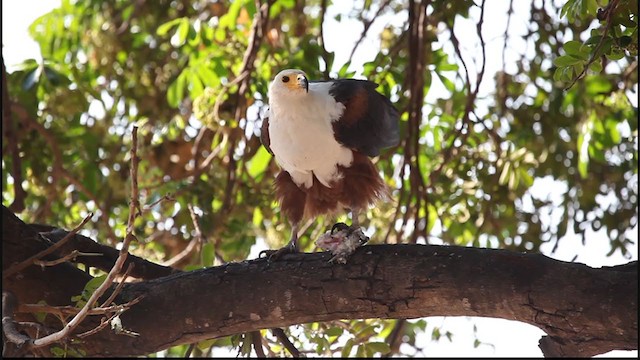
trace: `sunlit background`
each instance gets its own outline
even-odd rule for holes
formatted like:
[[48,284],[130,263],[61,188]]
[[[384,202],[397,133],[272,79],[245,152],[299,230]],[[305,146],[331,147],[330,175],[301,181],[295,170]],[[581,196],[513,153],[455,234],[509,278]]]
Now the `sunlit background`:
[[[500,319],[460,317],[430,317],[425,319],[428,324],[426,331],[418,336],[417,345],[424,350],[415,356],[442,357],[453,356],[466,357],[541,357],[542,353],[538,347],[538,341],[545,333],[534,326],[518,322]],[[2,2],[3,57],[9,72],[26,59],[40,59],[38,45],[29,37],[27,28],[35,19],[59,5],[60,0],[11,0]],[[638,259],[637,226],[629,232],[634,245],[629,246],[630,257],[625,257],[618,252],[606,257],[610,249],[610,243],[604,229],[597,232],[587,231],[584,245],[581,239],[570,232],[553,252],[553,243],[547,242],[541,246],[541,251],[546,255],[559,260],[580,262],[593,267],[620,265]],[[362,24],[355,21],[334,21],[333,15],[353,11],[352,1],[336,1],[329,9],[325,27],[326,50],[335,52],[335,65],[338,69],[350,56],[351,51],[362,30]],[[508,1],[488,1],[486,14],[491,14],[491,21],[485,21],[484,34],[487,44],[487,73],[492,74],[503,67],[501,53],[504,42]],[[359,76],[358,67],[373,57],[379,47],[379,36],[385,26],[391,23],[397,24],[407,20],[404,14],[383,15],[373,23],[367,36],[353,55],[351,69]],[[509,61],[516,58],[513,50],[523,53],[533,50],[522,40],[518,41],[518,36],[526,31],[524,27],[529,16],[528,6],[515,6],[509,30],[511,40],[510,47],[506,54],[506,70],[510,67]],[[548,198],[559,204],[561,195],[566,191],[566,186],[549,178],[536,179],[530,193],[533,198]],[[474,18],[466,20],[467,26],[456,27],[462,48],[469,54],[478,46]],[[638,357],[637,351],[612,351],[599,357]],[[428,100],[437,99],[443,92],[443,86],[435,81],[427,96]],[[487,78],[481,88],[479,98],[496,87],[491,78]],[[259,251],[268,248],[264,242],[258,242],[252,249],[249,258],[256,258]],[[437,341],[431,339],[433,328],[439,328],[443,336]],[[235,356],[236,352],[218,352],[219,356]],[[482,103],[478,103],[479,112],[483,111]],[[602,196],[600,202],[611,201]],[[451,339],[443,335],[451,332]],[[474,64],[472,57],[466,63]],[[553,218],[553,209],[549,212]],[[291,334],[295,334],[294,326]]]

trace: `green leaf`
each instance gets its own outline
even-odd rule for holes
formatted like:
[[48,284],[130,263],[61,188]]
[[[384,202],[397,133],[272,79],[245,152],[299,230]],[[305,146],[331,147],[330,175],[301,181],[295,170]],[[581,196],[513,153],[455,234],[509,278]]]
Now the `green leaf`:
[[588,60],[589,54],[589,48],[585,46],[579,41],[569,41],[562,46],[567,54],[580,59],[584,60]]
[[190,71],[187,67],[169,87],[167,91],[167,101],[171,107],[177,108],[181,102],[184,98],[185,92],[187,85],[187,78],[190,74]]
[[622,59],[624,56],[624,51],[618,50],[613,50],[611,53],[607,54],[604,55],[610,60],[616,61]]
[[191,99],[195,99],[196,98],[202,94],[204,90],[204,86],[202,81],[198,74],[194,72],[190,72],[189,81],[188,80],[189,87],[189,91],[190,89],[189,95]]
[[176,31],[172,37],[170,41],[173,47],[180,47],[185,44],[191,27],[189,22],[187,18],[181,18]]
[[574,65],[583,61],[579,58],[569,55],[564,55],[557,58],[553,61],[554,65],[559,66],[569,66]]
[[598,73],[602,72],[603,68],[601,59],[595,59],[589,66],[589,68],[592,72],[597,73]]
[[214,87],[219,86],[220,80],[217,74],[213,71],[205,64],[201,64],[195,68],[195,70],[204,86],[209,87]]
[[256,153],[247,164],[248,166],[247,171],[249,175],[253,178],[263,173],[267,167],[272,157],[266,149],[262,145]]
[[103,275],[99,276],[93,278],[86,283],[82,292],[80,299],[76,298],[76,307],[83,307],[95,291],[107,278],[107,274]]
[[335,326],[330,328],[325,331],[325,334],[329,336],[338,336],[342,335],[344,331],[342,328]]
[[509,180],[511,163],[509,162],[505,162],[505,163],[499,178],[499,182],[497,182],[501,185],[503,185],[507,184],[508,180]]
[[621,136],[617,126],[618,122],[617,121],[610,118],[607,118],[604,125],[608,136],[611,140],[613,144],[611,145],[618,144],[621,142]]
[[183,21],[183,18],[176,18],[161,25],[157,28],[156,33],[156,34],[160,36],[164,36],[174,27]]
[[455,91],[455,83],[448,78],[437,72],[436,73],[438,77],[441,81],[445,87],[448,91],[453,92]]
[[344,358],[348,358],[350,355],[354,344],[353,339],[348,339],[350,340],[347,340],[341,352],[341,357]]
[[366,344],[366,345],[369,350],[383,354],[383,355],[389,353],[391,350],[390,346],[387,343],[383,342],[373,342]]
[[228,12],[220,18],[219,25],[221,29],[226,29],[235,30],[237,23],[237,19],[239,16],[240,11],[242,7],[245,3],[245,0],[238,0],[231,2]]

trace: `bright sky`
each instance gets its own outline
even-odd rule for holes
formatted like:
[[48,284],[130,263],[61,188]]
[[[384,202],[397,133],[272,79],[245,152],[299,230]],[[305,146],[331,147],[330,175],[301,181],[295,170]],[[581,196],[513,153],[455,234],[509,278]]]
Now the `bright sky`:
[[[536,327],[518,322],[500,319],[457,317],[431,317],[426,319],[429,325],[425,334],[419,336],[419,341],[424,348],[424,357],[542,357],[538,342],[544,332]],[[40,59],[38,46],[28,35],[27,28],[36,18],[56,7],[61,0],[3,0],[2,5],[2,53],[8,69],[28,58]],[[546,255],[559,260],[570,261],[577,255],[576,261],[595,267],[618,265],[638,259],[637,227],[631,233],[634,240],[631,258],[624,258],[619,252],[609,257],[604,256],[609,249],[609,242],[604,231],[587,233],[585,247],[577,236],[568,236],[561,241],[557,251],[551,255],[551,245],[541,248]],[[501,54],[509,0],[487,1],[484,35],[487,45],[488,60],[483,91],[490,91],[494,86],[491,82],[492,74],[502,66]],[[334,21],[332,14],[348,12],[352,9],[350,1],[335,1],[328,14],[325,32],[328,51],[336,51],[335,62],[337,69],[348,57],[353,45],[362,31],[362,25],[358,23],[339,23]],[[405,18],[401,16],[387,16],[373,23],[368,36],[355,54],[352,69],[357,69],[362,62],[371,60],[379,47],[378,35],[387,24],[401,24]],[[523,32],[523,25],[529,17],[528,6],[516,6],[511,28],[512,39],[516,39],[512,46],[526,52],[525,43],[517,41],[517,35]],[[559,198],[564,189],[549,178],[536,179],[532,192],[537,197]],[[475,34],[474,24],[470,21],[467,28],[462,27],[456,34],[462,43],[464,50],[473,55]],[[437,342],[431,341],[431,330],[435,327],[441,327],[441,334],[450,331],[454,334],[452,343],[445,338]],[[638,351],[613,351],[602,356],[638,358]],[[434,84],[427,100],[437,98],[443,92]],[[249,258],[255,258],[258,252],[267,247],[264,243],[254,247]],[[472,347],[476,337],[482,344],[477,348]],[[477,329],[474,334],[474,324]]]

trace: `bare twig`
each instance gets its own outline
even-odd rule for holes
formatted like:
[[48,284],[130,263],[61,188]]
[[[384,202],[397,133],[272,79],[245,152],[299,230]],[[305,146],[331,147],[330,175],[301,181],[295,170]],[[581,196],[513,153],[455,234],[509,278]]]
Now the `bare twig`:
[[70,232],[61,240],[44,250],[32,256],[20,263],[13,265],[4,272],[3,273],[3,279],[6,279],[20,272],[29,266],[35,263],[35,261],[39,259],[52,253],[61,247],[75,235],[89,220],[94,215],[91,213],[86,216],[80,224]]
[[190,344],[185,353],[183,357],[185,358],[189,358],[195,347],[197,343],[194,343]]
[[125,284],[131,270],[135,267],[135,263],[130,263],[122,277],[122,279],[119,283],[116,288],[106,301],[104,301],[101,306],[103,307],[108,306],[112,303],[115,298],[121,291],[124,285]]
[[478,94],[484,76],[486,61],[486,48],[484,39],[482,33],[482,27],[484,19],[485,0],[481,2],[481,9],[480,18],[476,26],[482,49],[482,65],[480,70],[477,74],[475,87],[473,90],[470,80],[469,71],[461,53],[459,42],[453,30],[453,28],[449,27],[453,46],[456,54],[462,63],[465,71],[465,75],[467,92],[467,96],[464,113],[462,119],[462,123],[460,127],[453,136],[450,146],[446,149],[443,155],[443,159],[438,166],[430,175],[430,185],[432,188],[437,176],[448,162],[456,149],[455,143],[459,136],[462,135],[461,143],[464,143],[470,132],[470,115],[474,108],[474,104]]
[[380,6],[374,16],[368,20],[363,22],[363,30],[359,38],[356,42],[348,58],[347,63],[350,63],[357,49],[366,36],[370,28],[373,23],[387,6],[390,4],[390,0],[385,0]]
[[146,212],[147,211],[148,211],[155,206],[164,201],[175,201],[175,198],[171,195],[173,194],[166,194],[157,200],[153,202],[150,204],[144,206],[142,210]]
[[200,251],[202,247],[204,240],[197,219],[197,215],[196,215],[192,205],[188,203],[188,207],[192,221],[196,234],[185,248],[179,253],[175,256],[168,260],[163,263],[164,266],[174,266],[182,261],[194,251]]
[[391,354],[398,353],[400,345],[403,343],[402,336],[404,333],[406,321],[405,319],[398,319],[395,324],[391,332],[385,340],[388,344],[391,350]]
[[101,323],[96,327],[92,329],[82,333],[75,335],[79,338],[82,338],[90,336],[97,333],[107,327],[112,319],[116,317],[118,313],[116,313],[107,318],[103,318],[101,319]]
[[58,259],[50,261],[38,260],[34,260],[34,264],[38,265],[42,267],[50,266],[54,266],[65,262],[71,260],[75,260],[79,256],[104,256],[100,253],[82,253],[77,250],[73,250],[72,252]]
[[221,121],[219,114],[219,109],[224,99],[224,96],[232,86],[236,85],[245,79],[249,75],[249,71],[244,71],[238,74],[235,79],[223,86],[215,101],[212,114],[217,123]]
[[300,357],[300,352],[295,346],[288,338],[284,332],[285,331],[280,328],[272,328],[271,331],[282,344],[291,354],[293,357],[298,358]]
[[507,21],[504,36],[504,43],[502,51],[502,67],[503,71],[504,71],[506,63],[506,52],[509,36],[509,30],[512,17],[514,11],[513,10],[513,6],[514,0],[510,0],[509,3],[509,7],[507,13]]
[[[63,318],[69,316],[78,314],[81,309],[73,306],[55,306],[39,304],[19,304],[17,310],[21,313],[49,313]],[[118,305],[96,307],[89,310],[87,315],[102,315],[119,311],[130,307],[142,300],[142,295],[126,303]]]
[[85,319],[93,305],[105,292],[113,283],[115,279],[119,274],[127,258],[129,244],[135,239],[135,235],[133,234],[136,215],[139,211],[138,187],[137,174],[138,168],[137,145],[137,126],[134,125],[132,135],[131,164],[131,194],[130,211],[127,228],[127,233],[120,249],[120,254],[113,267],[102,284],[96,289],[87,302],[74,318],[59,331],[45,337],[33,340],[31,348],[39,348],[60,341],[69,336],[76,327]]
[[266,358],[263,347],[262,337],[260,333],[260,331],[254,331],[250,333],[253,347],[257,358]]
[[188,208],[192,222],[194,226],[195,233],[195,239],[197,242],[197,252],[200,252],[204,243],[206,242],[205,238],[200,228],[197,215],[196,214],[192,204],[188,204]]
[[[425,185],[420,163],[420,126],[422,122],[422,109],[424,102],[424,94],[425,50],[427,22],[427,7],[431,1],[425,0],[418,1],[412,0],[409,4],[408,14],[409,30],[408,38],[409,48],[409,60],[408,73],[410,97],[408,107],[409,118],[404,150],[405,150],[403,168],[407,165],[410,169],[409,177],[410,191],[416,196],[410,196],[405,199],[407,209],[404,214],[403,221],[403,227],[407,224],[409,217],[413,214],[416,219],[414,229],[408,242],[415,243],[420,235],[426,238],[426,225],[421,227],[417,214],[422,207],[423,200],[427,204]],[[415,198],[415,206],[411,205],[411,200]],[[423,218],[428,219],[428,215]]]
[[326,49],[324,33],[324,22],[327,8],[328,4],[328,0],[321,0],[320,8],[319,31],[319,37],[318,41],[322,49],[322,57],[325,64],[325,68],[323,72],[325,80],[330,80],[330,65],[328,61],[328,52]]
[[138,181],[138,173],[139,159],[137,155],[137,126],[134,125],[132,135],[131,162],[130,177],[131,175],[131,191],[130,210],[127,227],[127,236],[132,233],[133,235],[135,222],[137,215],[142,213],[140,207]]
[[173,257],[160,264],[163,266],[172,267],[184,260],[188,256],[198,247],[199,247],[200,241],[197,237],[194,237],[184,249],[179,253]]

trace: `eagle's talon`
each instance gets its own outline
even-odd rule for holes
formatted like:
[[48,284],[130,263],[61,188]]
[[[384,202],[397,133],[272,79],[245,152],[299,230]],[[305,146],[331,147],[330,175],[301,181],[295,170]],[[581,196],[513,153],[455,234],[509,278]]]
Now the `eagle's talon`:
[[347,230],[351,227],[342,222],[338,222],[333,225],[331,229],[331,235],[333,235],[342,230]]
[[263,257],[265,258],[269,261],[276,261],[280,259],[283,255],[297,253],[297,251],[295,247],[290,244],[288,245],[276,250],[273,250],[269,249],[260,251],[258,255],[258,258],[263,258],[262,254],[266,255]]

